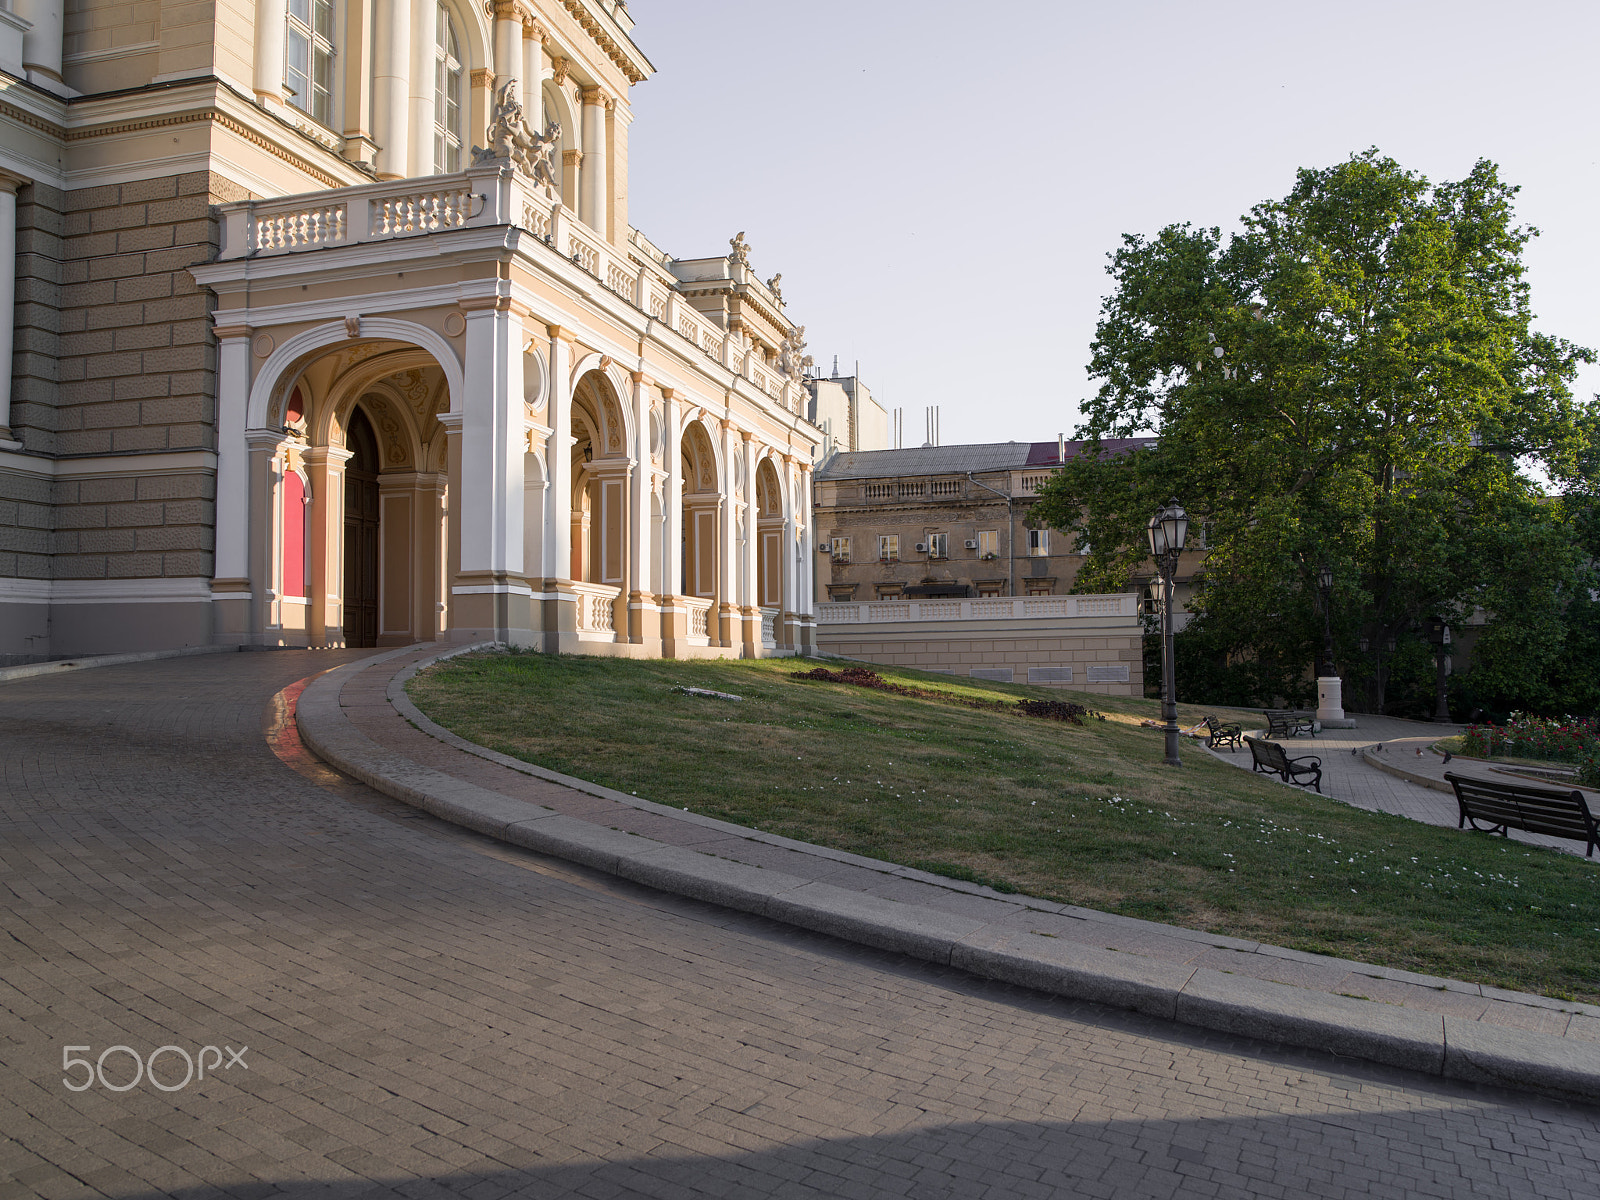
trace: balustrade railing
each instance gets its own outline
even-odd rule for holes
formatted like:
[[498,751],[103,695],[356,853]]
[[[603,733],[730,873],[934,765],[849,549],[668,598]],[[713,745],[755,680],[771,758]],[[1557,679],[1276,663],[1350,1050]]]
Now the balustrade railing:
[[580,639],[603,640],[613,640],[615,635],[615,603],[620,594],[620,588],[612,586],[575,581],[572,586],[578,598],[578,617],[577,626]]
[[761,607],[759,611],[761,615],[761,635],[763,647],[767,649],[777,649],[776,625],[779,609],[769,607]]
[[701,645],[709,642],[711,623],[710,617],[711,601],[689,597],[686,601],[688,617],[688,636],[692,641],[699,640]]
[[[671,281],[654,266],[642,264],[589,229],[546,190],[501,165],[485,165],[454,174],[382,182],[221,206],[220,261],[282,255],[475,228],[518,225],[630,303],[642,300],[651,316],[664,323],[675,307],[669,301]],[[683,306],[674,315],[676,331],[710,360],[721,363],[729,349],[725,333]],[[796,412],[804,412],[802,390],[761,364],[752,363],[745,391]],[[641,296],[641,272],[647,276]]]

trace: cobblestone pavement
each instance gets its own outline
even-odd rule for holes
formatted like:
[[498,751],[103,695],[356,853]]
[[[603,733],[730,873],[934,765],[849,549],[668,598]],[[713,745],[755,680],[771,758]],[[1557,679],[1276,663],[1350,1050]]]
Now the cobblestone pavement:
[[[1600,1111],[1199,1033],[971,979],[607,879],[445,826],[291,754],[279,760],[262,737],[266,703],[281,687],[349,656],[286,652],[142,663],[0,686],[0,888],[0,1196],[274,1195],[1012,1197],[1593,1196],[1600,1158]],[[138,1083],[121,1050],[103,1060],[105,1080],[76,1093],[63,1084],[63,1046],[92,1061],[119,1044],[147,1057],[161,1046],[230,1048],[187,1086],[175,1051]]]

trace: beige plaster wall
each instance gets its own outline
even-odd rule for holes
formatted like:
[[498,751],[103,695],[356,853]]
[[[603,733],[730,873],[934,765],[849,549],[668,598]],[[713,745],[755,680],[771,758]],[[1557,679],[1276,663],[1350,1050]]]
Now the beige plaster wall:
[[[927,622],[919,629],[819,624],[816,632],[819,651],[874,663],[970,676],[973,670],[1012,669],[1014,683],[1029,684],[1028,668],[1073,667],[1072,682],[1043,682],[1035,685],[1110,695],[1143,696],[1142,645],[1139,633],[1105,630],[1087,634],[1072,633],[1063,628],[1036,627],[1027,631],[939,628],[940,623]],[[1091,682],[1088,678],[1089,666],[1127,666],[1129,681]]]

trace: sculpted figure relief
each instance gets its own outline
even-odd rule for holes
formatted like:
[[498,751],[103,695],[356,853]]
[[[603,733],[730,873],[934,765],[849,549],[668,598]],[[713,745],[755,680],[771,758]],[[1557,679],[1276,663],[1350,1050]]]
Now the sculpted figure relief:
[[806,346],[804,338],[805,326],[799,326],[786,336],[780,348],[779,361],[780,371],[786,376],[799,380],[805,368],[813,362],[810,356],[802,356]]
[[539,134],[527,125],[517,89],[517,80],[511,79],[498,90],[492,119],[487,132],[488,147],[473,147],[472,158],[474,166],[506,158],[511,160],[517,169],[552,189],[560,187],[554,165],[555,149],[561,135],[561,123],[551,120],[544,134]]
[[740,231],[730,241],[731,253],[727,256],[730,263],[748,265],[750,246],[744,239],[744,231]]

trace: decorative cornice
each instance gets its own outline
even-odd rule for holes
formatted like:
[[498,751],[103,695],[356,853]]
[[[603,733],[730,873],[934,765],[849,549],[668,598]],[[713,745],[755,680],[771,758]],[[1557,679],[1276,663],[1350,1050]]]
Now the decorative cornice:
[[631,84],[643,81],[645,77],[625,54],[621,46],[605,31],[597,20],[589,13],[581,0],[563,0],[564,6],[572,17],[589,35],[592,41],[603,50]]
[[604,105],[609,99],[603,89],[597,86],[591,85],[580,88],[580,96],[584,105]]
[[[60,136],[67,142],[114,136],[126,133],[198,123],[210,123],[221,127],[294,166],[330,189],[350,186],[349,182],[322,170],[288,148],[215,107],[197,111],[159,116],[69,130]],[[304,131],[290,124],[291,129],[309,137]]]
[[0,115],[24,125],[55,136],[64,136],[64,126],[47,120],[8,103],[0,102]]

